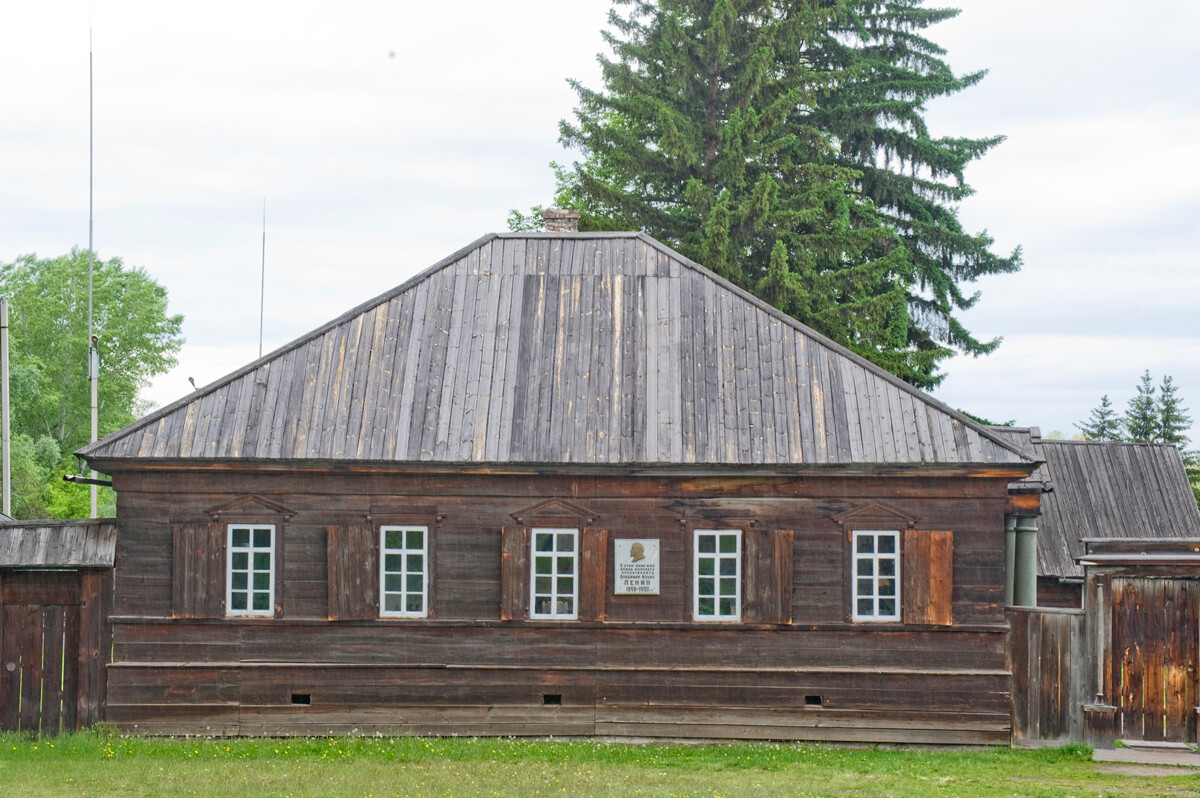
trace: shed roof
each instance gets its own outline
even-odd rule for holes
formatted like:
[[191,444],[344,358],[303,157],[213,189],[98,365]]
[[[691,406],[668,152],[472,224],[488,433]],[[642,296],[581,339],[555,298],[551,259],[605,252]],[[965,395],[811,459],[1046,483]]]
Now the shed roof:
[[86,459],[256,459],[460,463],[853,465],[866,464],[990,464],[1028,471],[1033,462],[993,433],[641,233],[487,235],[405,283],[234,373],[81,450]]
[[1041,440],[1033,429],[1013,429],[1009,434],[1023,436],[1034,457],[1045,462],[1027,480],[1043,482],[1048,492],[1042,493],[1038,537],[1039,576],[1083,577],[1083,569],[1075,560],[1085,554],[1083,539],[1151,538],[1200,539],[1200,514],[1177,448],[1162,444],[1053,440]]
[[113,567],[117,527],[112,520],[61,520],[49,521],[40,520],[27,522],[0,523],[0,568],[66,568]]

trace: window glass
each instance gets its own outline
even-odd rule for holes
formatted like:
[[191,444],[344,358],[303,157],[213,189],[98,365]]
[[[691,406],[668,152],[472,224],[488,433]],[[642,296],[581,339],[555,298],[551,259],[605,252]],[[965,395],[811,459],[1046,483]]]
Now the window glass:
[[407,617],[423,617],[427,615],[428,590],[428,576],[426,572],[426,550],[428,534],[427,526],[382,526],[381,533],[380,615],[384,617],[394,616]]
[[695,530],[694,592],[694,619],[699,620],[740,620],[740,606],[741,530]]
[[899,620],[900,605],[899,586],[899,531],[858,530],[854,532],[853,558],[854,587],[853,620]]
[[578,543],[579,535],[577,529],[535,529],[531,530],[533,555],[531,589],[531,618],[544,618],[573,619],[578,618]]
[[265,615],[270,616],[274,614],[274,559],[275,527],[271,525],[229,525],[228,533],[226,612],[232,615]]

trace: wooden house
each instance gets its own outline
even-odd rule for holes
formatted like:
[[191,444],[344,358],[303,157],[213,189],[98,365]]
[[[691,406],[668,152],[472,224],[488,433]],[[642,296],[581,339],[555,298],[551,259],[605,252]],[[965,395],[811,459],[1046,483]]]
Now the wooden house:
[[1036,605],[1050,607],[1081,607],[1085,571],[1079,560],[1086,552],[1085,541],[1135,538],[1153,540],[1200,539],[1200,514],[1179,453],[1175,446],[1161,444],[1043,439],[1035,428],[992,428],[1028,455],[1042,463],[1031,476],[1015,484],[1012,489],[1038,496],[1040,515],[1037,519],[1037,574]]
[[645,235],[563,233],[487,235],[386,294],[81,451],[92,467],[112,476],[118,498],[112,662],[108,670],[107,720],[121,727],[150,732],[299,734],[356,731],[475,734],[721,737],[953,743],[1008,743],[1012,678],[1006,660],[1004,537],[1009,483],[1029,476],[1038,463],[1000,436],[928,397]]

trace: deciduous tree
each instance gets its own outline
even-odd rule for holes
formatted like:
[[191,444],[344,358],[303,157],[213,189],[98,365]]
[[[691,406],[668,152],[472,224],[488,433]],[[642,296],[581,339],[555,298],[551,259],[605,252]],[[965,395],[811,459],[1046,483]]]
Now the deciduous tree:
[[[42,474],[41,480],[14,481],[14,512],[61,516],[87,514],[87,490],[61,484],[61,474],[77,468],[72,452],[86,444],[90,436],[90,390],[87,367],[88,333],[88,251],[74,248],[69,255],[42,260],[28,254],[0,267],[0,293],[8,297],[10,307],[13,451],[25,475]],[[93,260],[93,316],[100,354],[99,431],[101,436],[132,422],[143,409],[137,393],[151,378],[172,368],[183,340],[180,333],[183,316],[167,313],[167,292],[140,267],[126,268],[119,258]]]

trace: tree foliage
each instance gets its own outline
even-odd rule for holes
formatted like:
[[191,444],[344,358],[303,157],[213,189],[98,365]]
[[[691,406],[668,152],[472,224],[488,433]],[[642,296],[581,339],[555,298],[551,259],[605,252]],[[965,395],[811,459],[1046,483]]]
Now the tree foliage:
[[1123,439],[1123,422],[1111,403],[1107,394],[1101,396],[1100,405],[1092,410],[1088,421],[1075,424],[1085,439],[1097,441],[1118,441]]
[[[606,38],[616,58],[601,57],[604,87],[599,92],[571,82],[580,97],[574,121],[561,123],[561,142],[584,151],[585,159],[569,169],[556,166],[556,205],[580,211],[583,230],[642,229],[912,383],[927,388],[939,383],[938,362],[958,350],[980,355],[998,343],[975,341],[953,315],[977,300],[960,291],[960,284],[986,274],[1017,269],[1017,252],[1006,260],[990,255],[990,238],[963,234],[952,205],[970,192],[961,179],[964,166],[1000,140],[931,139],[923,121],[924,102],[976,83],[981,74],[956,79],[939,57],[942,51],[916,33],[953,12],[921,10],[919,0],[880,4],[858,0],[787,4],[770,0],[615,0],[627,13],[611,12]],[[510,226],[526,226],[536,217],[513,213]]]
[[[0,267],[0,293],[8,298],[10,309],[10,393],[12,400],[13,476],[14,514],[20,517],[78,517],[88,515],[88,490],[61,482],[61,476],[78,468],[72,453],[87,443],[90,436],[90,389],[87,366],[88,336],[88,251],[74,248],[69,255],[46,260],[26,255]],[[93,317],[100,355],[99,432],[102,436],[130,423],[144,410],[136,396],[151,378],[172,368],[183,340],[180,334],[182,315],[167,315],[167,291],[140,268],[126,268],[118,257],[105,261],[96,258],[93,265]]]
[[1157,388],[1148,369],[1139,379],[1135,394],[1130,400],[1123,415],[1118,416],[1107,395],[1102,396],[1099,407],[1092,409],[1088,422],[1080,422],[1075,424],[1086,440],[1107,440],[1172,444],[1183,450],[1190,443],[1185,433],[1191,422],[1171,375],[1165,375]]

